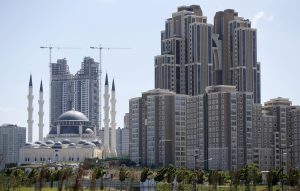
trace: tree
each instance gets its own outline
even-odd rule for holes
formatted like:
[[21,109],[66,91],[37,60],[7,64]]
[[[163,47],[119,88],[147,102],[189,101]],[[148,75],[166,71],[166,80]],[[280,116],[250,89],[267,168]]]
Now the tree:
[[104,189],[103,181],[103,177],[106,173],[106,171],[104,167],[102,166],[100,167],[98,167],[97,172],[96,179],[99,179],[100,177],[100,189]]
[[23,180],[25,176],[25,175],[24,171],[18,168],[17,168],[13,170],[12,175],[14,176],[15,182],[15,188],[16,186],[19,191],[21,187],[22,182],[23,184]]
[[32,185],[37,183],[38,172],[36,168],[32,168],[32,170],[28,173],[27,177],[28,181],[27,185],[32,186]]
[[287,181],[289,186],[294,187],[298,185],[299,181],[299,179],[300,175],[298,170],[294,169],[289,169],[287,176]]
[[121,183],[121,191],[122,191],[123,187],[123,183],[126,179],[128,176],[128,171],[123,167],[121,167],[119,173],[119,179]]
[[258,165],[252,164],[248,164],[243,168],[241,170],[241,179],[244,183],[246,187],[246,191],[250,191],[250,184],[252,183],[254,187],[254,191],[256,189],[256,185],[262,181],[262,175],[257,166]]
[[91,175],[90,180],[91,178],[91,190],[96,190],[96,182],[100,177],[100,189],[103,189],[103,177],[106,172],[104,168],[105,167],[100,166],[102,167],[97,167],[92,169]]
[[167,168],[164,167],[164,168],[159,169],[154,178],[155,183],[156,182],[160,182],[164,180],[166,172],[167,172]]
[[276,168],[272,169],[272,170],[268,172],[267,176],[267,180],[268,190],[271,191],[273,190],[273,185],[277,185],[281,177],[282,176],[280,176],[283,169],[281,168],[280,170],[279,168]]
[[186,179],[188,174],[186,170],[182,168],[180,169],[175,172],[176,174],[176,181],[177,181],[179,185],[178,186],[179,190],[183,190],[182,183]]
[[234,190],[237,191],[237,186],[240,184],[241,172],[240,170],[235,170],[237,171],[232,171],[230,177],[231,181],[230,186],[231,188],[233,184],[234,187]]
[[83,189],[81,185],[81,181],[83,177],[85,174],[84,166],[83,163],[80,163],[75,177],[75,182],[73,186],[73,191],[82,191]]
[[53,184],[55,180],[56,174],[57,171],[53,170],[50,170],[49,168],[47,176],[50,182],[50,188],[53,188]]
[[41,191],[44,185],[45,180],[48,173],[48,168],[45,166],[41,166],[41,168],[39,170],[37,178],[37,184],[38,182],[37,189],[40,191]]
[[150,170],[149,168],[144,168],[142,172],[141,173],[140,181],[143,182],[145,182],[148,178],[150,176],[153,174]]

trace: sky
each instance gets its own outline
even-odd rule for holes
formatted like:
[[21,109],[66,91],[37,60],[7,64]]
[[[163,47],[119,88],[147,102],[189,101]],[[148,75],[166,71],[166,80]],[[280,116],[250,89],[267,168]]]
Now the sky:
[[131,0],[0,0],[0,125],[4,123],[16,124],[27,128],[27,98],[29,77],[31,72],[33,78],[34,106],[34,140],[38,140],[38,96],[40,80],[43,80],[45,105],[45,124],[44,137],[49,131],[49,51],[40,47],[50,45],[61,47],[74,47],[80,49],[68,49],[52,50],[52,61],[62,58],[66,58],[72,73],[78,71],[85,56],[90,56],[98,61],[99,57],[98,52],[89,48],[100,44],[104,47],[123,47],[131,49],[115,50],[102,50],[103,77],[107,71],[110,83],[115,78],[117,105],[117,125],[123,128],[123,115],[128,112],[129,98],[140,97],[141,93],[154,88],[154,56],[160,55],[160,31],[164,29],[165,20],[171,17],[172,12],[176,12],[178,6],[196,4],[201,6],[203,13],[208,19],[208,23],[213,24],[214,13],[230,8],[238,12],[240,16],[251,20],[253,26],[258,30],[258,59],[261,63],[262,102],[277,97],[289,98],[295,106],[300,104],[300,92],[297,78],[300,70],[300,64],[297,58],[300,41],[299,13],[300,1],[296,0],[251,0],[246,1],[234,0],[201,0],[195,1],[179,0],[154,0],[149,1]]

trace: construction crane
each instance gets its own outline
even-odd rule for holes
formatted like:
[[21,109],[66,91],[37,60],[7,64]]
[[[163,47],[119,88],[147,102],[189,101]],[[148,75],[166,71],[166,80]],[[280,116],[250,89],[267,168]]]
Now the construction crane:
[[[56,50],[65,49],[79,49],[81,48],[73,47],[60,47],[52,46],[51,44],[47,46],[40,46],[41,49],[49,49],[49,68],[50,72],[49,83],[49,99],[50,109],[51,107],[51,91],[52,75],[52,69],[51,65],[52,61],[52,49],[58,49]],[[50,110],[50,118],[49,122],[51,126],[51,108]]]
[[102,50],[113,50],[118,49],[120,50],[129,49],[131,48],[114,47],[102,47],[100,43],[99,46],[92,46],[89,48],[94,49],[100,50],[99,51],[99,128],[102,128],[101,123],[102,125]]

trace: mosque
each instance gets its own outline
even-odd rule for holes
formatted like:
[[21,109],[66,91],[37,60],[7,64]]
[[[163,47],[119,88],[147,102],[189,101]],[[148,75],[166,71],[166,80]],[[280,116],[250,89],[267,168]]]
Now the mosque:
[[[73,109],[60,115],[54,123],[50,125],[50,130],[48,135],[43,139],[43,114],[44,116],[43,107],[44,102],[43,97],[43,86],[41,80],[39,95],[39,121],[38,125],[39,129],[39,140],[32,143],[33,112],[33,107],[32,105],[34,96],[33,95],[32,77],[30,74],[28,101],[28,121],[27,119],[28,127],[28,142],[20,149],[19,158],[19,164],[45,163],[56,162],[80,162],[87,158],[97,158],[102,159],[111,156],[117,156],[115,143],[117,139],[113,135],[110,137],[106,135],[109,129],[109,105],[108,80],[106,74],[104,101],[105,101],[104,110],[104,144],[97,136],[96,129],[96,125],[94,124],[82,113]],[[116,104],[114,82],[113,80],[111,103],[111,129],[116,126],[115,119],[115,102]]]

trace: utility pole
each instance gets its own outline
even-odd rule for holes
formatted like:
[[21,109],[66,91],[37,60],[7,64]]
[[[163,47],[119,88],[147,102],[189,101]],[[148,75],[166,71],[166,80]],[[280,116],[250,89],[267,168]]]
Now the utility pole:
[[97,49],[99,52],[99,129],[103,128],[102,127],[102,96],[102,50],[112,50],[119,49],[117,50],[125,49],[129,49],[131,48],[126,48],[110,47],[102,47],[100,43],[99,46],[92,46],[89,48],[93,49]]
[[50,118],[49,116],[49,122],[51,126],[51,91],[52,75],[52,66],[51,68],[52,60],[52,49],[58,49],[56,50],[65,49],[79,49],[81,48],[71,47],[59,47],[53,46],[50,44],[47,46],[40,46],[41,49],[49,49],[49,68],[50,72],[49,83],[49,104],[50,110],[49,114]]

